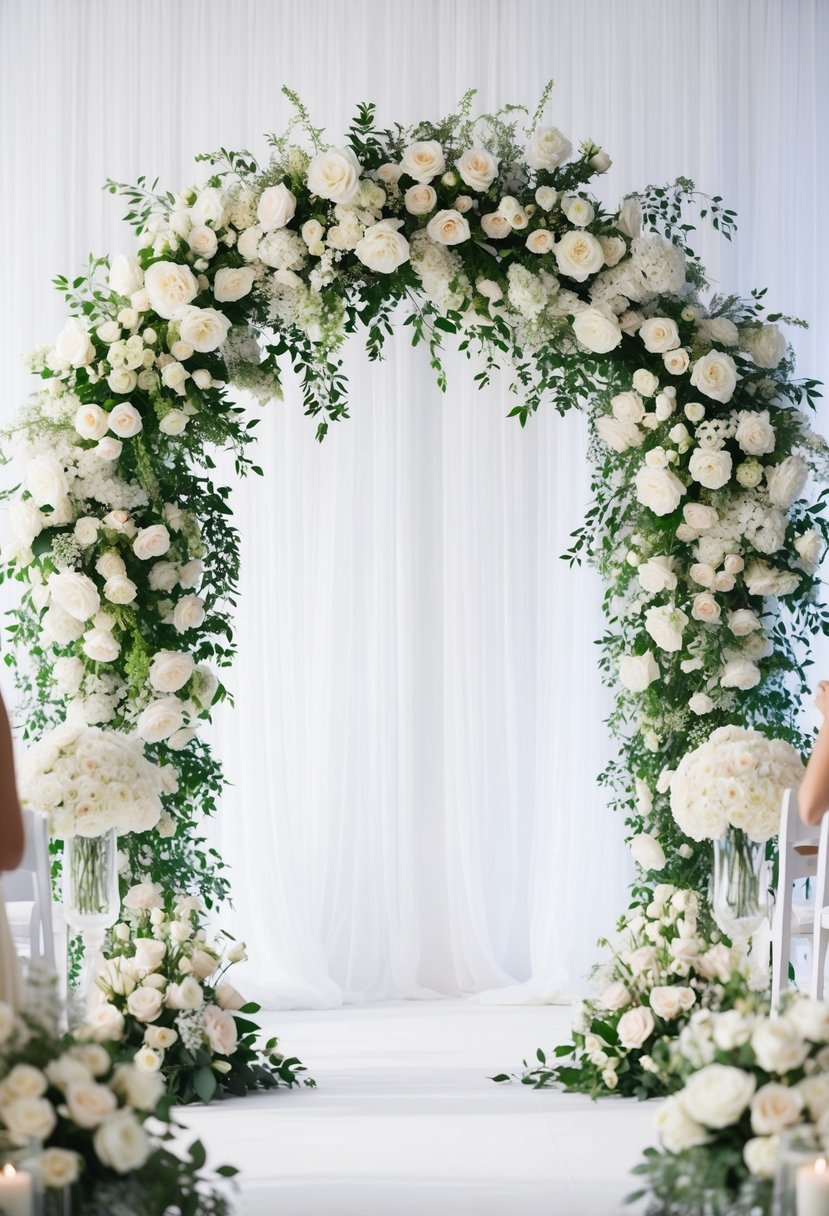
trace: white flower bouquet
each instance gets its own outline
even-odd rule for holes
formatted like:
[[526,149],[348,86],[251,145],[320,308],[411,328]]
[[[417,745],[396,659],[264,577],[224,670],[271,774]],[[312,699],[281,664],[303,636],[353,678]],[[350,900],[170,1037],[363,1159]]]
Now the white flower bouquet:
[[65,838],[75,836],[98,837],[114,828],[119,834],[148,831],[157,824],[162,812],[161,794],[170,790],[168,775],[146,757],[140,740],[117,732],[63,723],[29,746],[23,758],[19,775],[20,792],[24,802],[49,813],[52,834]]
[[[208,1187],[201,1172],[205,1151],[197,1141],[189,1151],[169,1148],[146,1122],[150,1115],[166,1124],[163,1137],[168,1140],[170,1123],[163,1079],[138,1059],[131,1063],[120,1059],[120,1045],[104,1038],[99,1042],[83,1042],[59,1035],[52,1020],[41,1011],[18,1014],[0,1001],[0,1129],[41,1141],[43,1151],[40,1160],[46,1199],[46,1216],[62,1216],[64,1191],[71,1187],[73,1211],[89,1216],[118,1211],[142,1212],[143,1216],[160,1216],[174,1208],[202,1216],[227,1216],[230,1210],[226,1197]],[[217,1171],[228,1178],[237,1172],[230,1166]]]
[[757,731],[735,726],[726,726],[714,731],[705,743],[685,755],[671,778],[670,791],[672,813],[682,832],[696,840],[722,838],[729,827],[741,830],[753,841],[764,842],[778,832],[782,792],[800,785],[804,771],[800,756],[790,744],[778,739],[770,739]]
[[647,1188],[636,1195],[637,1200],[647,1194],[654,1200],[653,1212],[669,1210],[681,1216],[739,1216],[743,1213],[769,1213],[771,1206],[771,1181],[774,1176],[781,1133],[797,1128],[813,1137],[817,1152],[829,1152],[829,1004],[798,995],[775,1020],[744,1005],[719,1013],[696,1011],[673,1047],[673,1058],[685,1085],[662,1105],[655,1116],[662,1151],[651,1150],[634,1172],[643,1177]]
[[194,896],[165,892],[150,882],[131,887],[124,898],[121,921],[114,927],[95,981],[102,999],[90,1009],[85,1025],[78,1031],[80,1037],[118,1039],[136,1065],[162,1076],[169,1094],[178,1103],[209,1101],[223,1091],[239,1097],[252,1090],[296,1085],[305,1069],[299,1060],[278,1055],[276,1038],[258,1046],[259,1025],[249,1019],[260,1007],[246,1002],[226,978],[229,967],[247,958],[244,945],[223,934],[210,941],[202,925],[202,904]]

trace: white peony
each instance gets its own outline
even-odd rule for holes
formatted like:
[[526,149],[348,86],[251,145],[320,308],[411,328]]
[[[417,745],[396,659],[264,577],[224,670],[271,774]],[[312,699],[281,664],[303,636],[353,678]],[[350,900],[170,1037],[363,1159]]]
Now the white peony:
[[145,274],[145,287],[148,293],[151,307],[162,318],[170,321],[179,308],[190,303],[199,292],[197,280],[188,266],[168,261],[159,261],[150,265]]

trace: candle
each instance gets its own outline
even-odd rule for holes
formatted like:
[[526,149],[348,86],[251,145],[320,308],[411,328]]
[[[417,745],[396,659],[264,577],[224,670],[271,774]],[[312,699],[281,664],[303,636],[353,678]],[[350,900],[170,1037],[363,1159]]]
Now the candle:
[[829,1167],[825,1158],[820,1158],[814,1162],[803,1166],[798,1170],[796,1180],[796,1216],[829,1216]]
[[33,1178],[31,1174],[22,1170],[17,1170],[10,1164],[5,1164],[0,1171],[0,1213],[4,1216],[34,1216]]

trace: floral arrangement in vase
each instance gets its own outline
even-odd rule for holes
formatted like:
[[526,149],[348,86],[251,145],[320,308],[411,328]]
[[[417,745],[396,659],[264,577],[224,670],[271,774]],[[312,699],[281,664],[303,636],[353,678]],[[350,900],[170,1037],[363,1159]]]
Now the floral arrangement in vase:
[[[140,884],[128,890],[123,900],[121,921],[114,926],[95,978],[102,999],[91,1007],[85,1024],[77,1032],[80,1037],[116,1039],[123,1053],[162,1077],[168,1093],[177,1103],[206,1102],[224,1094],[241,1096],[251,1090],[297,1085],[306,1068],[296,1059],[278,1054],[276,1038],[258,1046],[259,1026],[249,1018],[260,1006],[245,1002],[226,977],[230,967],[246,958],[245,946],[223,934],[209,940],[202,922],[202,905],[196,897],[166,892],[152,884]],[[305,1079],[304,1085],[314,1086],[313,1080]]]
[[662,1148],[649,1150],[635,1172],[646,1184],[631,1200],[651,1197],[650,1213],[670,1211],[678,1216],[768,1216],[771,1210],[773,1179],[777,1170],[781,1135],[795,1131],[812,1135],[818,1156],[829,1152],[829,1004],[797,995],[778,1018],[769,1018],[767,1010],[740,1003],[724,1012],[696,1011],[672,1047],[672,1063],[682,1087],[659,1108],[654,1119]]
[[[198,1140],[185,1150],[177,1141],[162,1077],[138,1060],[121,1062],[121,1044],[104,1038],[99,1042],[85,1042],[57,1033],[53,1000],[50,1012],[17,1012],[0,1002],[0,1127],[18,1136],[34,1138],[41,1143],[40,1171],[45,1189],[47,1215],[64,1216],[63,1197],[71,1188],[73,1212],[80,1216],[110,1216],[114,1211],[139,1213],[143,1216],[162,1216],[173,1209],[197,1216],[226,1216],[231,1211],[226,1196],[204,1176],[205,1152]],[[235,1168],[225,1165],[215,1172],[226,1179],[236,1174]],[[148,1126],[150,1116],[162,1123]]]

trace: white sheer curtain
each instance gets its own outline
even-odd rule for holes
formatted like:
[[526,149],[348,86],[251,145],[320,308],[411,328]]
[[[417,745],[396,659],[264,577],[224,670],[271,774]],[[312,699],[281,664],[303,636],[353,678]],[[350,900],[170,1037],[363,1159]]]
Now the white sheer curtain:
[[[592,960],[592,943],[622,905],[627,864],[619,823],[608,814],[595,778],[609,752],[602,722],[609,706],[597,676],[593,640],[601,630],[598,580],[557,560],[586,503],[585,433],[580,415],[536,417],[524,432],[506,418],[502,386],[477,395],[464,360],[450,356],[447,398],[436,391],[422,351],[410,351],[402,333],[379,367],[350,350],[352,416],[319,448],[290,383],[285,402],[264,412],[260,445],[265,475],[234,493],[245,560],[234,714],[222,712],[215,735],[233,782],[213,833],[233,870],[236,927],[251,943],[247,989],[273,1004],[332,1005],[348,1001],[490,989],[497,999],[555,999],[577,982]],[[804,373],[826,375],[825,142],[829,6],[816,0],[567,0],[376,0],[234,1],[4,0],[0,3],[0,158],[5,170],[4,289],[0,296],[4,423],[27,388],[18,353],[49,339],[62,317],[49,277],[77,267],[87,252],[130,247],[117,202],[98,190],[107,175],[130,181],[143,172],[174,188],[198,177],[192,154],[218,146],[263,148],[259,131],[281,127],[288,113],[278,85],[292,83],[336,140],[359,99],[376,99],[383,122],[439,115],[475,84],[484,110],[512,100],[532,105],[549,75],[557,80],[549,117],[576,140],[589,135],[609,149],[615,164],[601,185],[610,202],[638,186],[686,174],[739,209],[742,229],[733,248],[706,232],[701,244],[717,290],[767,285],[776,306],[812,321],[812,331],[793,333]]]

